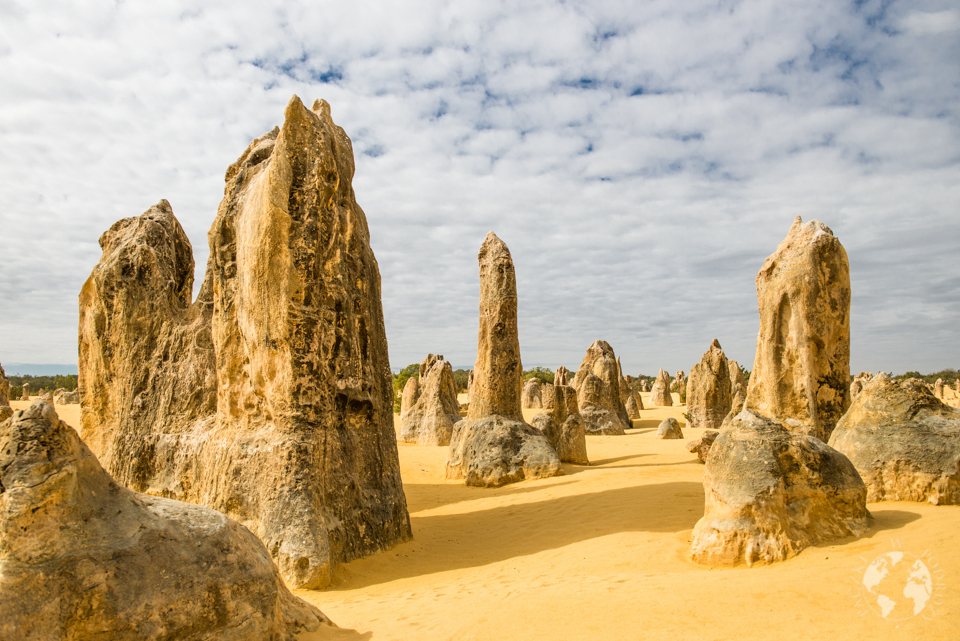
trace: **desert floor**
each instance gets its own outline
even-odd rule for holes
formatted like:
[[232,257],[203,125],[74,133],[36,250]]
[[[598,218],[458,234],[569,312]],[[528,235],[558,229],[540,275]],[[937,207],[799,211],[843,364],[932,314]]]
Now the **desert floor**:
[[[646,409],[625,437],[587,437],[591,466],[563,465],[565,475],[492,489],[469,488],[443,478],[447,448],[399,445],[401,469],[415,540],[378,555],[339,567],[329,590],[296,592],[328,615],[342,629],[309,638],[426,640],[433,639],[770,639],[829,638],[960,639],[960,507],[889,502],[868,505],[876,522],[865,536],[810,548],[786,562],[752,567],[712,568],[695,564],[686,557],[693,527],[703,513],[702,465],[683,446],[701,431],[684,429],[685,440],[656,440],[656,426],[667,415],[681,419],[685,406]],[[879,555],[897,550],[919,557],[935,576],[935,591],[924,611],[901,622],[881,618],[874,598],[863,599],[861,581],[865,567]],[[78,427],[79,405],[58,407],[61,418]]]

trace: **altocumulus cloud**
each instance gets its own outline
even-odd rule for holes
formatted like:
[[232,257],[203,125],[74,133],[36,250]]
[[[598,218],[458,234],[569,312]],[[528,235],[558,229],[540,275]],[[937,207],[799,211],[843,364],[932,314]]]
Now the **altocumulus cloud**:
[[517,265],[524,364],[576,366],[589,342],[602,337],[615,347],[629,373],[688,370],[716,336],[732,359],[751,365],[757,328],[754,275],[798,215],[827,222],[848,249],[853,289],[853,370],[930,370],[959,365],[955,325],[960,309],[956,254],[960,231],[960,13],[951,2],[745,2],[421,2],[217,3],[17,2],[0,4],[0,188],[3,268],[0,274],[0,359],[23,362],[69,362],[76,354],[76,294],[99,257],[98,236],[114,222],[167,197],[194,244],[199,281],[207,258],[205,236],[222,194],[223,172],[252,138],[276,125],[290,94],[328,99],[335,119],[353,138],[357,164],[354,188],[368,218],[383,280],[382,292],[392,363],[399,367],[437,351],[458,365],[475,359],[478,290],[476,252],[489,229],[508,242]]

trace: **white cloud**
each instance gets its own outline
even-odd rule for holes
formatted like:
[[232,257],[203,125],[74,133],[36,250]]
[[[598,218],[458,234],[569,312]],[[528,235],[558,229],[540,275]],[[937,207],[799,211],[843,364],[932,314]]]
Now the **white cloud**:
[[0,360],[61,363],[76,354],[76,292],[100,255],[95,239],[117,219],[139,214],[161,198],[168,198],[194,244],[200,279],[207,254],[205,236],[222,193],[223,172],[253,138],[278,123],[289,94],[326,98],[355,145],[357,198],[367,214],[383,280],[384,308],[393,364],[401,366],[440,351],[458,365],[473,362],[476,339],[477,249],[491,228],[512,248],[519,278],[521,343],[526,364],[575,366],[592,339],[605,338],[622,355],[628,373],[688,370],[716,336],[730,356],[750,367],[757,329],[754,275],[797,216],[820,218],[836,231],[852,260],[854,369],[931,370],[960,364],[952,323],[960,309],[960,284],[952,271],[960,228],[959,92],[960,43],[949,35],[960,23],[949,3],[926,3],[923,13],[877,2],[530,2],[424,2],[180,3],[31,2],[4,6],[0,30],[0,157],[4,268],[0,277]]

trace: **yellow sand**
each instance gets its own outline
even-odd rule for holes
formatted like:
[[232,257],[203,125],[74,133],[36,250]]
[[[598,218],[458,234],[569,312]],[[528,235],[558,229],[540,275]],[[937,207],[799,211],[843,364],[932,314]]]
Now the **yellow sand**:
[[[750,568],[722,569],[696,565],[687,559],[692,527],[703,514],[702,465],[684,449],[685,441],[654,439],[657,423],[668,415],[681,419],[685,406],[646,409],[625,437],[587,437],[591,466],[563,465],[566,475],[491,489],[470,488],[443,478],[447,448],[399,445],[401,468],[415,540],[337,569],[333,585],[325,591],[297,591],[298,595],[317,605],[343,629],[302,639],[551,639],[918,639],[960,639],[960,508],[911,503],[871,503],[875,525],[864,537],[811,548],[786,562]],[[936,576],[936,587],[927,609],[904,621],[889,621],[874,612],[861,596],[860,582],[866,565],[881,554],[899,550],[921,558]],[[78,405],[57,408],[67,423],[78,424]],[[685,429],[686,440],[698,438],[702,431]]]

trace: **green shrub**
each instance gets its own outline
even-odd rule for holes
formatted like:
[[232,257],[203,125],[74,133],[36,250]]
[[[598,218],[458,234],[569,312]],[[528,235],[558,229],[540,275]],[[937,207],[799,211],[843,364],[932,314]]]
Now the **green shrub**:
[[406,383],[409,378],[419,378],[419,363],[414,363],[405,367],[397,374],[393,376],[394,402],[394,413],[399,413],[401,408],[402,392]]
[[527,381],[533,378],[538,378],[541,384],[553,384],[555,376],[553,371],[543,367],[534,367],[534,368],[524,371],[522,380]]

